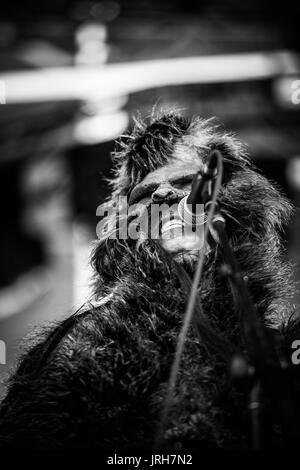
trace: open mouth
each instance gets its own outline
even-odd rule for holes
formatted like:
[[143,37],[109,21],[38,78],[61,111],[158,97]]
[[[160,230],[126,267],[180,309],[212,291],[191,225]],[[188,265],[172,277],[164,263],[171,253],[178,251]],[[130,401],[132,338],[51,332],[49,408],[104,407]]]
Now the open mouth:
[[198,254],[199,250],[202,248],[204,240],[204,226],[203,226],[195,232],[192,231],[191,227],[184,224],[184,223],[178,214],[172,214],[171,216],[163,218],[160,227],[160,237],[163,247],[170,252],[183,255],[189,253],[190,256],[194,256]]
[[182,236],[184,231],[184,225],[179,215],[171,214],[169,217],[167,216],[162,219],[160,226],[160,238],[165,239],[171,238],[175,238],[179,236]]
[[[200,226],[197,226],[197,230],[193,231],[192,226],[185,223],[180,216],[179,212],[173,207],[168,209],[163,212],[153,214],[149,209],[150,205],[147,209],[147,217],[148,221],[146,225],[146,230],[140,230],[141,235],[139,238],[139,243],[144,239],[149,237],[154,239],[158,239],[166,250],[176,256],[180,257],[180,259],[188,257],[197,257],[203,246],[204,240],[204,224]],[[134,214],[132,214],[134,220],[135,219]]]

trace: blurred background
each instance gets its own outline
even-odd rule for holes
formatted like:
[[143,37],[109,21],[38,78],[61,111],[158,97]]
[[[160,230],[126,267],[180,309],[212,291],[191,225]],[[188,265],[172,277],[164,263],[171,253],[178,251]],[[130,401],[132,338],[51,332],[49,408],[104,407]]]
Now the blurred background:
[[[0,25],[0,191],[1,222],[0,249],[0,395],[4,389],[2,383],[13,365],[25,335],[36,325],[64,318],[83,304],[89,295],[89,254],[92,242],[96,237],[96,208],[108,194],[105,179],[111,168],[110,152],[114,149],[114,139],[131,127],[133,115],[139,110],[142,116],[148,116],[154,103],[160,108],[178,108],[187,116],[217,117],[218,121],[245,141],[257,165],[269,177],[278,183],[299,209],[300,205],[300,47],[298,22],[300,7],[288,1],[270,5],[266,0],[243,1],[199,0],[172,1],[144,0],[87,1],[65,0],[27,1],[13,0],[1,6]],[[299,237],[300,217],[297,209],[293,221],[286,235],[289,257],[295,262],[295,276],[300,280],[300,241]],[[293,302],[300,303],[297,295]]]

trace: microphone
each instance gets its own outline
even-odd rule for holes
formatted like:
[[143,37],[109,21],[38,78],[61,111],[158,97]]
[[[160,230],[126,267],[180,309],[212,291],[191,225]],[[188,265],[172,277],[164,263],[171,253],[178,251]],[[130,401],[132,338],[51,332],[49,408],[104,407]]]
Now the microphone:
[[218,173],[218,161],[217,154],[221,153],[217,150],[213,150],[208,158],[208,160],[204,167],[204,170],[197,173],[193,179],[191,191],[189,195],[184,197],[180,202],[178,206],[178,211],[181,218],[187,225],[203,225],[207,220],[205,209],[205,207],[210,201],[212,197],[214,181]]

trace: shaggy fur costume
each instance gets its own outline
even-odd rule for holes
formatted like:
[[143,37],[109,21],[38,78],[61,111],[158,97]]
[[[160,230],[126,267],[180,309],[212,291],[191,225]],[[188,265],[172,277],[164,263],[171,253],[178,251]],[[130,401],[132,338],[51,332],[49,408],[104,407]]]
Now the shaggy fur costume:
[[[44,332],[23,358],[10,383],[7,395],[0,408],[0,441],[2,446],[47,449],[74,447],[90,447],[105,451],[118,451],[152,449],[167,388],[170,370],[185,309],[190,282],[187,276],[182,278],[183,268],[191,277],[194,267],[192,261],[175,262],[157,241],[147,240],[138,246],[135,240],[115,240],[104,237],[97,242],[92,259],[95,270],[95,285],[94,298],[88,308],[79,311],[52,329]],[[204,162],[212,148],[220,149],[224,158],[224,178],[219,200],[226,220],[229,239],[242,270],[248,277],[248,285],[261,319],[269,326],[282,332],[287,358],[291,356],[291,342],[300,338],[300,323],[296,314],[292,314],[287,302],[293,291],[292,268],[284,259],[280,232],[291,216],[291,206],[278,189],[256,170],[248,158],[242,145],[231,135],[225,134],[210,122],[197,119],[189,122],[175,112],[150,118],[149,123],[137,122],[132,133],[120,139],[120,148],[114,155],[115,169],[109,206],[113,204],[118,196],[126,196],[148,173],[171,161],[178,147],[185,152],[195,152]],[[164,449],[191,450],[222,448],[238,449],[250,447],[247,408],[248,392],[233,383],[228,370],[233,353],[244,351],[239,321],[227,282],[220,274],[221,256],[219,248],[215,247],[207,256],[199,294],[206,320],[198,317],[190,329],[185,345],[180,371],[163,444]],[[274,441],[277,445],[276,433],[280,433],[274,416]]]

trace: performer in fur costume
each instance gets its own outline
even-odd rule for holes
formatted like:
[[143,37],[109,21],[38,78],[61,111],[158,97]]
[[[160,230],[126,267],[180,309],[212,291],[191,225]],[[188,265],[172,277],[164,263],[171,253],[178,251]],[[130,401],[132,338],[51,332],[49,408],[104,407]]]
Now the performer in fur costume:
[[[167,392],[170,372],[199,249],[186,244],[184,238],[169,250],[158,240],[113,238],[103,233],[95,246],[92,261],[95,269],[94,296],[90,304],[40,336],[23,358],[10,383],[7,395],[0,408],[0,441],[2,446],[47,449],[75,447],[92,447],[101,451],[152,450],[158,432],[161,412]],[[291,206],[278,189],[256,170],[246,154],[243,145],[231,135],[223,133],[209,121],[195,119],[191,122],[174,112],[151,117],[146,124],[138,120],[132,133],[120,139],[118,151],[113,155],[115,172],[112,181],[112,196],[106,204],[108,210],[123,196],[129,197],[129,207],[141,201],[147,208],[152,202],[172,204],[181,200],[190,190],[193,175],[202,168],[212,149],[217,149],[223,154],[224,176],[218,199],[226,224],[229,241],[244,274],[259,316],[266,325],[282,333],[287,359],[292,355],[291,343],[300,336],[300,322],[287,303],[294,290],[291,265],[285,260],[280,234],[291,216]],[[198,291],[206,321],[199,317],[190,327],[185,344],[169,414],[160,445],[163,450],[240,449],[251,447],[247,406],[250,390],[234,381],[229,371],[231,358],[237,353],[245,353],[240,324],[227,280],[221,272],[222,258],[218,244],[209,244],[206,250],[204,269]],[[275,415],[272,422],[270,445],[280,443],[280,434]]]

